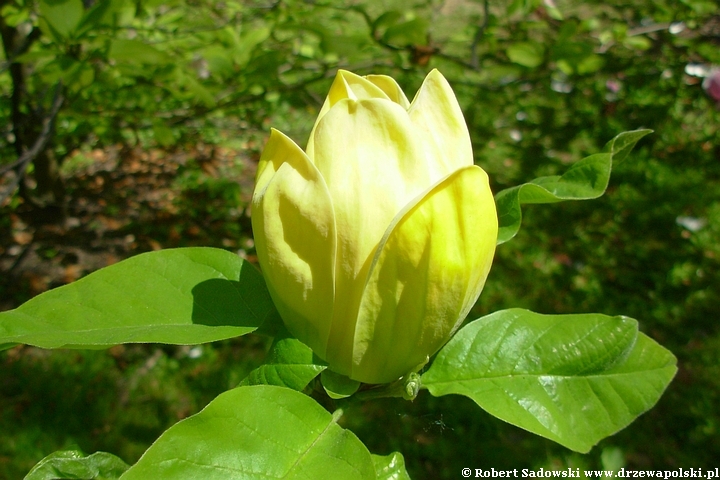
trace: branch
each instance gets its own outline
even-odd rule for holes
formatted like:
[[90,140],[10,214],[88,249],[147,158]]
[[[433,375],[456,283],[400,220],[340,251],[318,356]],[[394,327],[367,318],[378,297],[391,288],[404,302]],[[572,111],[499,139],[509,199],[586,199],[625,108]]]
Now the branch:
[[480,41],[484,35],[484,33],[489,21],[489,0],[484,0],[483,5],[483,20],[482,24],[478,26],[471,47],[471,59],[470,63],[474,69],[478,69],[479,63],[477,48]]
[[0,205],[14,191],[23,177],[28,166],[46,146],[50,139],[53,132],[54,122],[64,100],[62,93],[62,83],[57,84],[51,108],[47,116],[43,119],[43,123],[41,131],[33,145],[30,149],[26,151],[15,161],[0,168],[0,176],[11,170],[16,168],[16,177],[11,184],[9,189],[0,196]]

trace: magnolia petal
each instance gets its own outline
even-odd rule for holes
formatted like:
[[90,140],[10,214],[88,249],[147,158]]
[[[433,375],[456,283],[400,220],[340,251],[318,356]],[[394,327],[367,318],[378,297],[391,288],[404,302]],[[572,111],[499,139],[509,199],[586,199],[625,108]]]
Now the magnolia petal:
[[428,164],[435,169],[437,180],[461,168],[473,164],[472,148],[469,133],[461,110],[453,91],[447,81],[439,71],[433,69],[426,77],[420,89],[417,93],[408,111],[410,118],[426,146]]
[[320,356],[324,356],[331,326],[334,294],[334,277],[336,250],[336,230],[332,202],[326,185],[321,175],[302,150],[290,139],[274,129],[259,163],[257,182],[252,205],[252,223],[258,257],[272,297],[287,327],[294,336],[301,338]]
[[480,294],[491,266],[497,237],[497,216],[486,173],[480,167],[470,166],[459,170],[441,181],[415,203],[397,216],[382,241],[374,258],[360,305],[354,338],[353,364],[349,377],[367,383],[387,383],[395,380],[426,360],[426,356],[434,354],[448,339],[464,319]]
[[410,105],[410,103],[402,90],[395,80],[391,77],[386,75],[367,75],[365,78],[381,89],[389,98],[391,100],[407,110]]
[[310,135],[307,146],[306,151],[311,160],[314,160],[314,133],[320,121],[330,109],[338,102],[345,99],[359,100],[375,98],[389,100],[391,98],[379,87],[365,78],[348,71],[340,69],[337,74],[317,118]]
[[[315,164],[327,183],[333,203],[338,235],[338,257],[336,263],[336,291],[335,316],[326,360],[333,365],[349,365],[352,348],[352,333],[363,286],[371,259],[388,226],[397,213],[414,198],[432,185],[425,164],[425,154],[404,109],[395,103],[380,99],[358,100],[345,99],[338,102],[321,120],[315,133]],[[346,374],[342,369],[336,371]]]
[[255,188],[253,194],[254,196],[265,189],[282,164],[289,161],[292,163],[304,163],[297,158],[302,157],[306,157],[305,153],[296,145],[294,141],[278,130],[271,128],[271,134],[264,148],[260,159],[257,166]]

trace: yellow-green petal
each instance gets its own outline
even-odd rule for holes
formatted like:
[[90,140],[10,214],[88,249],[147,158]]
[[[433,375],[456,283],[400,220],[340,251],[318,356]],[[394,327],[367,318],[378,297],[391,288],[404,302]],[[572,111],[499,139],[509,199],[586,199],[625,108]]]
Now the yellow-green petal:
[[379,87],[365,78],[348,71],[340,69],[337,74],[317,118],[310,135],[307,146],[306,151],[312,162],[314,158],[314,133],[319,122],[336,103],[343,99],[359,100],[375,98],[380,99],[390,100],[387,94]]
[[472,148],[469,133],[462,112],[452,89],[445,78],[436,70],[432,70],[426,77],[420,89],[416,95],[408,111],[409,116],[425,146],[429,167],[435,170],[437,180],[463,167],[473,164]]
[[482,290],[492,262],[497,235],[497,216],[486,173],[480,167],[470,166],[459,170],[442,180],[410,208],[399,214],[385,236],[374,258],[359,310],[354,339],[353,365],[349,377],[367,383],[387,383],[395,380],[426,360],[426,356],[434,354],[448,339],[464,319]]
[[333,317],[334,277],[336,250],[336,231],[332,201],[323,178],[301,149],[291,139],[274,129],[260,159],[256,188],[253,197],[252,223],[258,257],[272,297],[287,327],[293,335],[301,339],[320,356],[324,356]]
[[[405,111],[398,105],[386,100],[374,99],[354,101],[346,99],[338,102],[321,120],[315,133],[315,164],[327,183],[333,203],[338,235],[338,255],[336,265],[336,291],[335,318],[326,360],[333,365],[349,365],[355,318],[370,261],[387,227],[398,212],[414,198],[432,185],[425,164],[425,155]],[[335,369],[340,373],[347,374],[342,369]]]
[[378,87],[387,95],[389,99],[396,103],[406,110],[410,107],[410,103],[401,88],[392,77],[385,75],[367,75],[365,78]]

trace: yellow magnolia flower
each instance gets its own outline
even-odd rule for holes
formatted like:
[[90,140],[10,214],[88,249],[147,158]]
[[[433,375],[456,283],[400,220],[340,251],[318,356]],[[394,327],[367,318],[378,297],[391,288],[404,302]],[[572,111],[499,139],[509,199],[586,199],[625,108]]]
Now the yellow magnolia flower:
[[449,84],[436,69],[429,73],[411,104],[393,78],[381,75],[360,76],[341,70],[337,75],[313,129],[305,152],[285,135],[273,129],[260,160],[252,206],[252,222],[258,256],[270,293],[289,331],[306,344],[336,372],[365,383],[389,383],[414,369],[443,346],[461,323],[480,294],[491,265],[497,238],[497,215],[486,172],[474,165],[470,139],[459,105]]

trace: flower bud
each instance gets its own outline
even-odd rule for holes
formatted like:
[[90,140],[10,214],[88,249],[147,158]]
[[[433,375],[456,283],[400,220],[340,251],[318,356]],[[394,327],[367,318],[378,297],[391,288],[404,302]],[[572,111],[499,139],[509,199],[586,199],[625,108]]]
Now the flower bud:
[[305,152],[281,132],[273,130],[260,159],[252,206],[252,222],[258,256],[270,293],[290,333],[305,343],[336,372],[365,383],[389,383],[410,372],[442,347],[463,321],[480,294],[491,265],[497,238],[497,215],[486,172],[474,165],[469,135],[459,105],[447,81],[436,69],[430,72],[411,104],[393,78],[377,75],[362,77],[340,70],[337,75],[314,126]]

